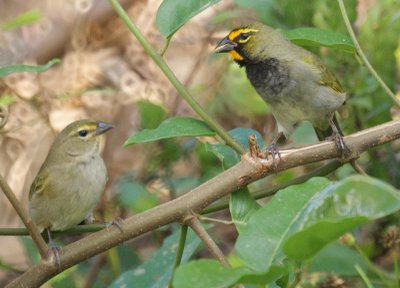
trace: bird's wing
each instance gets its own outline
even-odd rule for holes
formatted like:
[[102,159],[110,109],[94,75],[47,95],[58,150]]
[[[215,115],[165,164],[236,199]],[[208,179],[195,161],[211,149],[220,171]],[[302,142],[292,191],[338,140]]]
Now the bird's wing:
[[33,197],[37,197],[43,194],[43,190],[44,192],[46,189],[49,173],[47,169],[45,170],[40,170],[34,181],[31,186],[29,194],[29,200],[33,199],[31,198]]
[[307,55],[302,57],[303,61],[311,66],[313,70],[317,71],[320,77],[319,82],[320,85],[326,86],[330,88],[339,93],[343,93],[344,92],[342,87],[340,83],[333,73],[316,57],[313,55]]

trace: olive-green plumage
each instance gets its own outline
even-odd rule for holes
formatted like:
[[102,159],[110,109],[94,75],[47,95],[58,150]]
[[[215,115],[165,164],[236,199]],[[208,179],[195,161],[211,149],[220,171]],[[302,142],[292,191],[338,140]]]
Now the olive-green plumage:
[[324,65],[319,58],[310,52],[292,43],[275,30],[261,23],[254,23],[233,30],[217,45],[217,52],[229,52],[238,64],[245,67],[248,79],[263,99],[268,103],[277,122],[278,131],[288,136],[299,122],[306,120],[310,121],[316,128],[322,131],[330,129],[329,121],[332,117],[334,112],[344,104],[346,96],[338,80]]
[[112,125],[101,121],[81,120],[69,125],[57,136],[44,162],[31,186],[29,197],[29,212],[33,221],[41,231],[45,229],[58,230],[65,230],[91,218],[92,212],[104,189],[107,178],[107,171],[103,160],[100,155],[100,139],[105,132],[112,128]]

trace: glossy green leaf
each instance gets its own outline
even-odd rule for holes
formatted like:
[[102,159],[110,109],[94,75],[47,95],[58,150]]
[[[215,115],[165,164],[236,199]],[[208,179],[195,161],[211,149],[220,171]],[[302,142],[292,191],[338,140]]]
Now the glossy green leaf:
[[307,259],[313,256],[322,248],[339,237],[346,232],[350,231],[362,223],[388,215],[400,210],[400,192],[391,186],[375,178],[356,175],[346,178],[327,187],[319,193],[325,197],[317,206],[312,203],[307,207],[308,215],[297,224],[302,228],[297,232],[290,236],[285,242],[283,246],[283,250],[286,255],[295,259]]
[[247,226],[239,236],[236,246],[237,252],[247,265],[257,271],[266,271],[273,262],[284,258],[283,252],[289,257],[301,260],[308,259],[313,256],[324,247],[346,232],[367,221],[382,217],[400,210],[400,194],[398,190],[379,180],[364,176],[354,175],[337,182],[330,182],[323,178],[314,178],[302,184],[286,188],[273,197],[270,202],[252,215]]
[[137,107],[139,108],[141,121],[141,129],[154,129],[164,120],[166,115],[167,115],[166,110],[162,107],[148,101],[138,101],[140,102],[136,103]]
[[185,137],[208,136],[214,136],[215,132],[210,128],[202,121],[197,119],[191,118],[187,118],[173,117],[175,118],[170,118],[162,122],[157,128],[153,129],[145,129],[135,134],[128,138],[124,144],[125,147],[129,145],[154,141],[164,139],[178,137]]
[[330,181],[324,178],[313,178],[303,184],[290,186],[278,192],[267,204],[256,211],[250,218],[246,227],[241,232],[236,243],[236,250],[239,257],[241,257],[247,266],[252,269],[259,272],[264,272],[268,270],[277,256],[282,253],[281,248],[284,241],[291,232],[291,228],[298,219],[304,217],[307,213],[306,209],[310,202],[321,203],[317,193],[330,184]]
[[230,198],[229,207],[231,215],[232,220],[234,223],[239,233],[246,227],[250,216],[260,208],[260,206],[254,199],[250,194],[248,188],[243,188],[235,192],[231,193]]
[[311,264],[309,268],[309,272],[323,272],[343,276],[355,276],[359,274],[355,268],[356,264],[364,270],[367,270],[367,264],[361,255],[354,250],[342,244],[338,243],[332,243],[324,248],[311,260]]
[[3,30],[7,30],[25,25],[33,23],[39,21],[42,17],[42,15],[40,11],[36,10],[31,10],[17,16],[17,17],[10,21],[2,25]]
[[282,31],[283,34],[290,40],[296,44],[304,46],[314,46],[318,47],[323,46],[343,50],[349,52],[355,52],[355,48],[350,38],[346,35],[334,31],[317,28],[306,27],[304,28],[299,28],[288,31]]
[[158,9],[156,17],[156,23],[157,27],[161,34],[165,37],[169,37],[173,34],[182,26],[193,17],[209,7],[219,2],[219,0],[184,0],[186,1],[178,0],[164,0]]
[[190,263],[180,266],[175,273],[173,281],[173,287],[178,288],[217,288],[232,287],[232,285],[241,283],[246,284],[264,285],[273,281],[279,277],[286,271],[286,267],[274,266],[267,273],[261,274],[256,274],[246,267],[228,268],[214,260],[203,259],[196,261],[191,261]]
[[[156,251],[150,258],[135,269],[124,273],[113,282],[108,288],[126,287],[157,288],[162,288],[167,287],[172,275],[176,252],[177,252],[180,231],[176,231],[170,236],[166,238],[161,248]],[[187,262],[199,246],[201,242],[199,238],[193,232],[189,230],[187,235],[186,242],[182,258],[182,263]]]
[[22,65],[24,64],[16,65],[4,66],[0,67],[0,77],[2,77],[12,73],[21,72],[42,72],[46,71],[56,64],[61,62],[60,61],[59,59],[52,59],[45,65],[31,66],[33,65]]

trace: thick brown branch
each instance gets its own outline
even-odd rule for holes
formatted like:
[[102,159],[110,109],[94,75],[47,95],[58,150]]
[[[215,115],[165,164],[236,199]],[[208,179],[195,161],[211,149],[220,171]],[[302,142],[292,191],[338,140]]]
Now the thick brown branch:
[[[281,151],[281,158],[275,171],[273,163],[264,159],[255,159],[246,154],[242,158],[241,162],[182,196],[171,201],[131,217],[119,223],[119,227],[109,227],[68,245],[63,248],[60,254],[62,271],[78,263],[107,250],[123,242],[142,234],[173,222],[182,222],[185,215],[192,213],[200,213],[203,208],[218,199],[256,180],[279,171],[314,162],[339,157],[340,153],[333,142],[322,142],[317,144],[291,150]],[[344,137],[346,146],[357,155],[368,149],[391,141],[400,138],[400,121],[393,121]],[[60,271],[56,263],[43,259],[25,273],[10,283],[8,287],[38,287]]]

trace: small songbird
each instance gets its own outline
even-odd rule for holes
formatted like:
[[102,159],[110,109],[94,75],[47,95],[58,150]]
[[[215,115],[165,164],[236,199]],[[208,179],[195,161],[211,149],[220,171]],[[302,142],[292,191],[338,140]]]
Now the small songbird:
[[283,136],[288,137],[298,123],[304,120],[310,121],[314,127],[320,140],[331,135],[342,154],[346,148],[333,113],[344,104],[346,97],[341,85],[332,72],[328,70],[318,57],[306,50],[292,43],[277,31],[261,23],[253,23],[233,30],[218,43],[216,52],[229,52],[234,60],[241,66],[245,67],[248,79],[261,97],[270,107],[277,123],[278,133],[268,148],[268,152],[272,154],[273,158],[278,151],[276,146],[279,139]]
[[82,120],[72,123],[62,130],[56,138],[44,162],[31,186],[29,197],[29,215],[41,232],[47,228],[50,244],[53,245],[50,230],[63,231],[83,222],[92,220],[92,212],[104,190],[107,178],[107,172],[105,164],[100,154],[100,141],[104,133],[111,129],[113,125],[102,121]]

